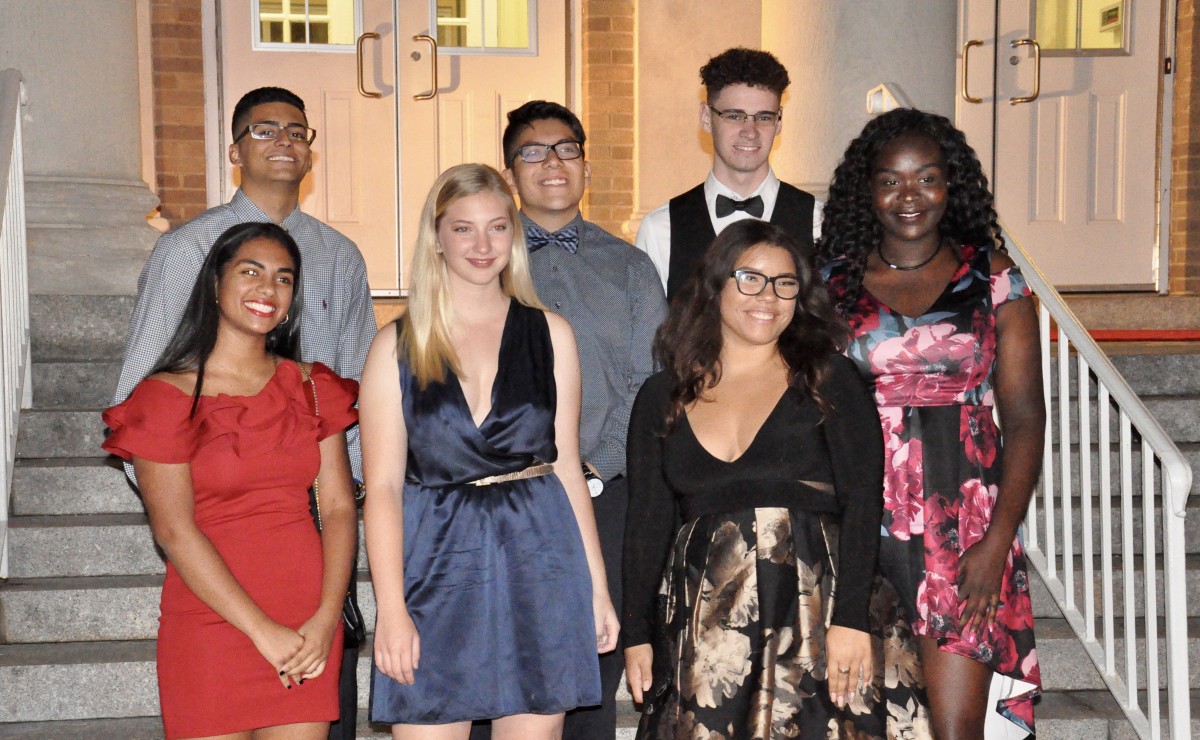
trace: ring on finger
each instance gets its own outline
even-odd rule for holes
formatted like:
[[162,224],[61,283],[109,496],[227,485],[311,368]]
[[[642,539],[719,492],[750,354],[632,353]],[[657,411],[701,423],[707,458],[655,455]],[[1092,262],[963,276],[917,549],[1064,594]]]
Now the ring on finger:
[[843,675],[848,674],[850,673],[850,669],[846,668],[840,668],[839,670],[838,668],[838,673]]

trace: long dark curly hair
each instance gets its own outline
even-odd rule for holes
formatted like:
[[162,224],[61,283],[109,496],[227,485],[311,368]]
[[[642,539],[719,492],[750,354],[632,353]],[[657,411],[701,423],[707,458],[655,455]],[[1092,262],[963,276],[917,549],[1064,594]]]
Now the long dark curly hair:
[[882,241],[882,228],[873,210],[871,181],[877,157],[885,146],[904,135],[928,138],[939,147],[947,164],[948,197],[946,210],[938,226],[939,234],[958,243],[1003,248],[1003,242],[992,195],[978,158],[962,132],[943,116],[915,109],[895,109],[872,119],[849,145],[834,173],[823,214],[821,238],[818,243],[818,262],[823,265],[842,256],[848,260],[846,290],[837,308],[846,310],[856,302],[861,291],[868,255]]
[[714,387],[721,378],[720,355],[723,345],[721,307],[721,293],[730,283],[730,277],[742,255],[753,246],[766,245],[785,249],[794,261],[800,286],[795,315],[778,339],[778,350],[789,370],[791,384],[813,397],[824,414],[829,408],[817,391],[830,371],[830,356],[844,350],[848,341],[848,328],[834,311],[826,290],[813,266],[811,253],[781,227],[754,219],[745,219],[730,225],[710,245],[697,269],[673,300],[668,317],[656,336],[655,353],[670,378],[670,405],[666,421],[668,429],[673,428],[687,407],[700,398],[706,388]]

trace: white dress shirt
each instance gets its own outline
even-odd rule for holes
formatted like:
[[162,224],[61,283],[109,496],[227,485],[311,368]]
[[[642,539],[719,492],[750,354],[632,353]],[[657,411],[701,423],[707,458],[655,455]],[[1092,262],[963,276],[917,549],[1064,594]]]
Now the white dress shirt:
[[[767,176],[753,192],[745,194],[738,193],[719,181],[711,170],[704,184],[705,201],[715,234],[719,235],[727,226],[740,220],[755,217],[744,211],[736,210],[726,216],[718,218],[715,211],[717,195],[723,195],[734,200],[742,200],[758,196],[762,198],[764,207],[762,219],[769,221],[772,217],[781,182],[770,167]],[[665,289],[667,284],[670,264],[671,232],[669,201],[648,214],[641,223],[635,241],[635,246],[648,254],[655,266]],[[814,243],[821,235],[821,219],[824,202],[818,199],[814,204],[813,219],[813,235]]]

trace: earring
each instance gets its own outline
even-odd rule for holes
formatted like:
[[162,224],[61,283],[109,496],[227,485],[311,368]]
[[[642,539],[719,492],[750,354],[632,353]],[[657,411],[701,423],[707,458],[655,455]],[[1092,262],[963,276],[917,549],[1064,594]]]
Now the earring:
[[285,316],[284,320],[280,322],[279,326],[283,326],[283,325],[287,324],[290,318],[290,314],[285,314]]

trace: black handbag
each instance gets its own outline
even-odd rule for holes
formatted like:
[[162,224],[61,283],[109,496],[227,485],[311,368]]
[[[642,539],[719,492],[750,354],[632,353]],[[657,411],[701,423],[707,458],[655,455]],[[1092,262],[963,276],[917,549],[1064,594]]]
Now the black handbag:
[[[342,609],[344,632],[344,647],[356,647],[362,644],[366,636],[364,619],[357,602],[354,586],[354,574],[352,571]],[[319,494],[319,479],[315,477],[310,490],[310,505],[314,518],[314,522],[319,533],[323,530]],[[297,363],[306,382],[311,388],[314,415],[319,416],[319,407],[316,386],[303,364]]]

